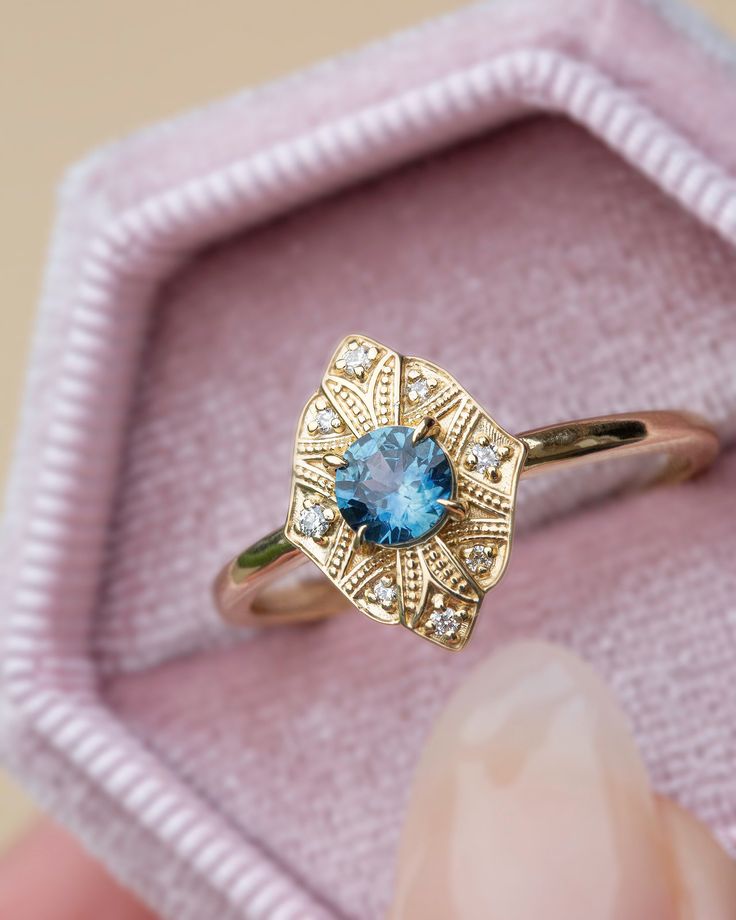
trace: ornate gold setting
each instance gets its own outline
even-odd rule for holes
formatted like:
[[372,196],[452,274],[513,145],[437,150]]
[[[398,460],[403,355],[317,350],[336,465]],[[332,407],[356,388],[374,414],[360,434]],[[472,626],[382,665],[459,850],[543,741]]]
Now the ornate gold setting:
[[[444,648],[461,649],[469,638],[483,595],[502,578],[509,556],[518,478],[599,461],[607,457],[628,458],[638,454],[649,462],[654,454],[661,460],[652,483],[678,483],[707,469],[719,452],[719,437],[708,422],[688,412],[667,410],[645,411],[566,421],[525,432],[514,438],[499,427],[448,373],[424,360],[403,357],[370,339],[354,335],[344,340],[333,356],[320,388],[302,412],[295,448],[288,523],[254,542],[223,566],[213,586],[217,607],[228,624],[262,627],[314,621],[346,611],[345,597],[372,619],[389,624],[400,624]],[[454,492],[446,502],[448,513],[440,526],[418,542],[388,549],[365,541],[365,532],[354,533],[340,514],[335,501],[335,477],[350,443],[375,428],[396,424],[413,428],[417,439],[436,437],[453,464]],[[311,558],[330,580],[285,578]]]
[[[526,455],[525,444],[501,428],[448,372],[420,358],[404,357],[367,337],[352,335],[341,342],[330,361],[318,392],[308,400],[299,422],[294,451],[291,497],[285,530],[286,538],[306,554],[357,609],[378,622],[401,625],[445,648],[460,650],[468,641],[484,596],[504,575],[511,546],[516,489]],[[415,428],[415,438],[436,437],[455,467],[456,495],[445,503],[448,513],[441,528],[420,542],[395,548],[366,543],[360,531],[355,534],[341,516],[335,502],[335,473],[349,444],[373,429],[392,424]]]

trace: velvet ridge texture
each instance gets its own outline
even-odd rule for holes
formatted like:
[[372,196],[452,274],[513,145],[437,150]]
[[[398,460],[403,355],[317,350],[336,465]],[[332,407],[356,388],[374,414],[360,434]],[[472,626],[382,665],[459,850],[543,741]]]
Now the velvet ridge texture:
[[[50,259],[3,534],[2,739],[4,758],[46,804],[163,914],[172,918],[382,917],[389,904],[397,840],[413,768],[432,720],[469,665],[512,637],[539,636],[567,643],[597,668],[626,709],[656,787],[694,811],[736,852],[736,740],[734,515],[736,408],[736,153],[728,116],[736,103],[736,78],[730,51],[679,10],[637,2],[522,2],[481,5],[313,71],[154,128],[91,156],[66,179]],[[647,493],[620,490],[641,471],[615,465],[521,484],[518,532],[509,573],[488,597],[469,650],[457,657],[352,613],[320,626],[255,634],[228,630],[217,620],[209,594],[212,575],[230,554],[284,521],[294,424],[336,341],[352,330],[446,366],[510,432],[575,417],[647,408],[684,408],[704,414],[718,429],[725,449],[717,465],[697,482]]]

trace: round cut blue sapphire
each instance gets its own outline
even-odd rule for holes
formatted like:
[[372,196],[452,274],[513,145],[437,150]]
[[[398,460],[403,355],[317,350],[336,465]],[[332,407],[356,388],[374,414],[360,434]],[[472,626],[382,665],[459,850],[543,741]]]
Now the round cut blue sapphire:
[[437,500],[453,498],[454,475],[451,463],[443,448],[432,438],[427,438],[416,444],[412,443],[413,428],[403,426],[388,426],[376,429],[355,441],[343,454],[348,465],[336,471],[336,501],[341,514],[352,529],[356,531],[365,524],[365,539],[370,542],[388,546],[410,543],[425,537],[441,524],[448,512]]

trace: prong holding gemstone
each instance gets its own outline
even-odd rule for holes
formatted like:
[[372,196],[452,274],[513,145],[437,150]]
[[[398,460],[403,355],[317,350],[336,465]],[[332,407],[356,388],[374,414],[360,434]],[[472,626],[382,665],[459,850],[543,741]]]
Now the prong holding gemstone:
[[377,347],[364,344],[356,340],[351,340],[345,349],[335,362],[335,368],[349,377],[354,377],[360,380],[364,379],[367,369],[371,366],[378,356]]
[[436,438],[441,434],[441,427],[437,420],[429,416],[422,419],[414,429],[412,436],[412,443],[416,445],[427,438],[431,437]]
[[297,528],[302,535],[312,539],[318,543],[323,543],[325,536],[334,520],[334,511],[319,504],[310,499],[305,499],[303,507],[297,521]]
[[348,465],[348,461],[343,456],[335,454],[325,454],[322,459],[325,466],[332,470],[345,469]]
[[499,482],[501,478],[500,466],[510,455],[509,449],[492,443],[487,436],[483,435],[477,437],[465,456],[465,467],[487,476],[494,482]]
[[354,551],[358,552],[363,551],[369,548],[372,548],[372,545],[366,542],[366,537],[367,525],[363,523],[354,534],[352,546]]
[[493,566],[496,555],[496,550],[494,546],[490,545],[485,545],[479,543],[467,548],[463,552],[463,559],[466,566],[473,574],[480,575],[486,574],[490,572]]
[[436,594],[432,600],[433,611],[427,619],[426,628],[430,630],[436,638],[451,642],[455,642],[462,626],[468,619],[468,613],[465,609],[457,610],[446,605],[445,598],[440,594]]
[[366,592],[366,595],[370,601],[377,603],[386,610],[390,610],[394,606],[397,596],[397,587],[389,576],[384,575],[373,587]]
[[342,420],[329,403],[322,396],[314,401],[312,418],[307,423],[307,429],[310,434],[314,434],[331,435],[342,429],[343,425]]
[[425,375],[416,369],[412,369],[407,374],[407,380],[406,393],[410,402],[417,402],[428,397],[437,384],[436,378]]
[[460,500],[448,499],[438,499],[437,502],[444,508],[445,508],[448,514],[453,520],[460,521],[464,520],[468,512],[468,508],[466,503]]

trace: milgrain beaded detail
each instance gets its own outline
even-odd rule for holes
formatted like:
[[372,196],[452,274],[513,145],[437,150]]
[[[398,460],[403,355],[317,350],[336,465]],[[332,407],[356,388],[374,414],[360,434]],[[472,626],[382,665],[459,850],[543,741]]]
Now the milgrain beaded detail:
[[490,537],[496,536],[504,538],[508,537],[510,527],[507,519],[501,518],[478,517],[465,521],[461,528],[454,524],[447,527],[443,534],[443,539],[448,543],[461,536],[465,538],[477,536]]
[[339,382],[330,379],[327,384],[339,408],[343,410],[353,431],[365,433],[369,432],[373,426],[371,415],[366,406],[348,387]]
[[474,599],[476,594],[468,582],[467,577],[457,566],[450,553],[441,541],[437,539],[434,544],[421,550],[430,574],[436,581],[447,586],[459,594]]
[[394,418],[394,410],[395,396],[394,392],[397,373],[397,360],[394,356],[390,356],[381,369],[379,385],[377,389],[377,403],[376,414],[378,426],[388,426]]
[[434,395],[430,394],[429,398],[421,402],[421,409],[417,401],[411,401],[410,405],[405,412],[406,418],[413,418],[418,412],[422,415],[430,415],[436,417],[444,415],[452,405],[457,401],[460,396],[460,389],[455,385],[446,385],[442,387],[437,387]]
[[[327,436],[313,439],[300,438],[299,443],[301,451],[307,456],[311,455],[315,456],[323,456],[327,445],[335,446],[335,439],[340,440],[337,434],[332,437]],[[328,492],[331,491],[331,482],[328,488]],[[315,484],[320,480],[317,477]]]
[[405,608],[405,614],[411,612],[407,618],[411,624],[419,611],[423,581],[423,573],[419,563],[419,557],[415,549],[410,548],[402,554],[401,563],[402,592]]
[[[117,331],[115,367],[131,366],[143,334],[142,316],[155,283],[169,274],[188,251],[208,240],[245,227],[296,202],[308,199],[337,166],[340,177],[363,168],[365,145],[352,149],[341,137],[366,136],[376,167],[390,161],[395,143],[421,143],[425,130],[433,145],[457,136],[456,118],[474,118],[478,111],[513,97],[572,114],[636,164],[704,222],[732,240],[736,234],[736,189],[720,168],[592,66],[552,51],[517,50],[327,125],[295,139],[149,198],[106,224],[89,247],[69,328],[69,351],[37,435],[26,420],[11,483],[11,493],[31,495],[34,529],[24,539],[6,632],[5,689],[19,723],[22,717],[78,768],[94,772],[81,754],[97,737],[116,750],[123,762],[144,763],[139,744],[110,724],[109,713],[92,704],[73,741],[64,742],[57,730],[43,725],[42,715],[68,688],[57,691],[49,671],[35,668],[40,654],[63,671],[68,650],[58,646],[58,618],[51,626],[48,612],[62,595],[69,610],[86,611],[93,602],[92,573],[79,572],[94,560],[104,537],[104,518],[80,525],[74,518],[80,504],[104,505],[109,495],[130,375],[108,375],[110,350],[105,339],[108,316],[113,316]],[[172,811],[191,808],[196,821],[229,847],[232,872],[209,885],[251,918],[326,917],[330,914],[246,842],[228,831],[199,799],[185,791],[164,771],[155,795],[158,803],[170,802]],[[78,454],[92,457],[92,467],[101,472],[89,480],[74,470],[62,478],[51,468],[56,422],[73,416],[79,436]],[[172,846],[173,854],[199,874],[201,847],[185,847],[180,839],[165,834],[159,821],[148,808],[139,815],[152,836]],[[73,564],[58,561],[40,577],[31,557],[44,553],[50,540],[75,541]],[[60,725],[79,718],[79,700],[61,705],[56,711]],[[251,908],[274,884],[279,890],[266,910]],[[113,795],[116,787],[110,774],[100,776],[99,791]],[[44,318],[55,308],[51,293],[45,301]],[[74,333],[85,330],[88,340],[83,347]],[[20,504],[12,520],[16,528],[24,506]],[[410,117],[412,110],[422,115],[419,125]],[[39,338],[36,355],[48,339]],[[61,272],[60,257],[51,266]],[[39,335],[51,336],[45,324]]]
[[328,476],[307,463],[303,463],[300,467],[300,478],[314,490],[325,497],[331,497],[334,493],[334,480]]
[[328,563],[328,570],[331,577],[335,579],[341,578],[343,574],[350,557],[350,549],[352,541],[352,532],[346,524],[341,521],[339,534],[334,544]]
[[471,401],[466,400],[463,404],[447,434],[445,440],[445,444],[448,450],[461,448],[465,440],[475,424],[480,414]]
[[347,594],[354,597],[360,594],[360,593],[382,569],[381,563],[375,556],[362,559],[350,570],[340,586]]
[[491,508],[506,513],[510,512],[511,507],[506,496],[502,493],[471,480],[467,477],[463,477],[460,482],[462,495],[470,501],[478,504],[483,507]]

